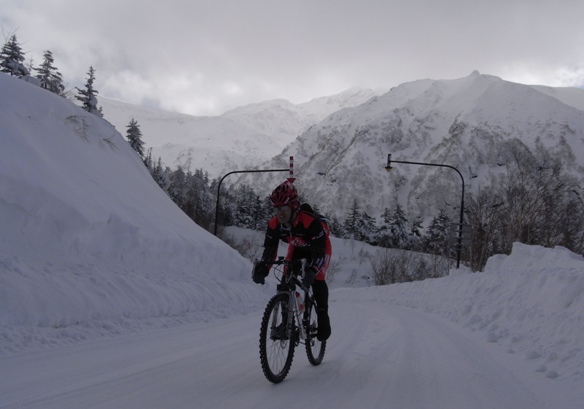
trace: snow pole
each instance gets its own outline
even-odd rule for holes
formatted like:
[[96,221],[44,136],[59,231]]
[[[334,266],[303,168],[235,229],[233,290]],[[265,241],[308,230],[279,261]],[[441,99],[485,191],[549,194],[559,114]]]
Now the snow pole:
[[289,159],[289,178],[286,179],[291,183],[295,183],[294,182],[296,178],[294,176],[294,171],[293,166],[294,168],[293,161],[293,156],[290,156]]

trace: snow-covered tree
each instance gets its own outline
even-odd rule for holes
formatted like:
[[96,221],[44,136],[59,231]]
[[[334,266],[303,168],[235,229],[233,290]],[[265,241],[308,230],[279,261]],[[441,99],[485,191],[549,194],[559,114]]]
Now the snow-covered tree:
[[415,250],[419,250],[422,245],[422,240],[423,232],[422,234],[423,227],[422,225],[423,221],[420,217],[416,217],[412,223],[410,231],[410,249]]
[[411,243],[407,228],[408,221],[402,208],[400,204],[397,204],[394,212],[391,217],[389,221],[389,227],[391,247],[396,248],[405,249],[409,249]]
[[28,76],[30,73],[24,64],[25,58],[24,54],[15,34],[13,34],[5,44],[0,52],[0,72],[10,73],[10,75],[19,77],[19,78]]
[[343,227],[344,234],[343,238],[348,238],[357,239],[358,233],[358,228],[360,221],[361,210],[358,202],[356,198],[354,198],[349,213],[346,218]]
[[138,123],[133,117],[127,126],[127,130],[126,137],[131,146],[140,156],[144,161],[144,143],[142,139],[142,134]]
[[87,111],[100,117],[104,116],[103,115],[100,108],[97,107],[97,100],[96,96],[98,93],[98,91],[94,89],[93,84],[95,80],[95,70],[91,65],[88,72],[88,78],[84,89],[76,88],[80,95],[76,95],[76,99],[82,102],[82,108]]
[[344,232],[342,237],[368,242],[373,242],[377,240],[377,227],[375,219],[369,215],[366,211],[362,211],[357,199],[355,198],[343,225],[342,230]]
[[375,218],[369,215],[366,211],[361,211],[360,217],[358,221],[357,234],[357,239],[364,242],[372,243],[376,241],[377,233],[378,231]]
[[[163,167],[162,162],[160,156],[155,165],[152,161],[149,168],[152,176],[155,181],[160,187],[162,189],[168,194],[170,185],[170,172],[171,174],[170,168],[166,167],[167,168]],[[151,159],[151,147],[149,150],[149,156]]]
[[385,208],[381,216],[382,222],[378,235],[379,244],[386,247],[405,249],[410,249],[412,241],[407,226],[408,221],[401,205],[397,204],[393,212],[389,208]]
[[186,175],[183,169],[179,166],[175,171],[170,174],[170,182],[168,190],[168,194],[175,204],[184,210],[186,199],[187,188],[187,184]]
[[438,254],[446,255],[448,251],[451,219],[447,215],[443,209],[440,209],[439,215],[433,218],[429,227],[428,232],[425,238],[425,247],[428,252]]
[[54,58],[51,51],[47,50],[44,54],[44,59],[39,68],[34,68],[38,73],[37,77],[41,83],[40,85],[41,87],[59,95],[63,95],[64,91],[63,79],[61,74],[54,65]]

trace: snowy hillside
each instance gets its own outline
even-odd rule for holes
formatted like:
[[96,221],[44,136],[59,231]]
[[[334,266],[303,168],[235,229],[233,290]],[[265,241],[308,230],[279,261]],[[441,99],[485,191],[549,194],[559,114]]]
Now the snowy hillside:
[[141,129],[146,148],[152,148],[154,159],[161,158],[164,165],[174,168],[180,165],[191,170],[202,168],[208,172],[212,178],[218,177],[230,171],[254,167],[278,154],[292,141],[308,128],[339,109],[358,105],[379,94],[382,90],[375,91],[355,88],[333,96],[318,98],[302,104],[295,105],[285,100],[275,100],[252,104],[231,110],[219,116],[207,117],[198,117],[175,113],[163,112],[103,98],[98,98],[105,119],[112,123],[121,134],[125,135],[127,125],[132,118],[136,119]]
[[[516,244],[511,255],[492,256],[482,274],[474,274],[462,268],[443,278],[371,288],[371,263],[378,249],[355,241],[333,238],[330,312],[333,331],[322,366],[312,368],[298,353],[288,379],[276,389],[263,378],[257,354],[257,335],[263,307],[276,288],[273,276],[264,287],[250,282],[250,262],[186,218],[155,184],[137,156],[109,123],[84,111],[64,99],[25,82],[0,73],[0,357],[0,408],[43,408],[216,408],[220,407],[265,408],[307,405],[320,408],[386,408],[390,401],[395,407],[483,409],[577,409],[584,399],[584,258],[559,247],[552,249]],[[261,233],[230,229],[233,240],[261,246]]]
[[[499,78],[474,72],[470,76],[454,80],[421,80],[403,84],[359,106],[338,111],[307,131],[268,164],[265,168],[285,166],[291,154],[295,159],[295,170],[300,177],[303,191],[310,202],[317,203],[321,210],[342,220],[355,197],[369,214],[378,216],[385,207],[392,207],[398,200],[406,209],[423,215],[433,206],[459,207],[461,183],[460,177],[453,170],[430,167],[396,164],[389,174],[385,170],[388,153],[395,160],[446,164],[458,168],[466,181],[467,193],[489,184],[493,176],[505,170],[505,165],[512,159],[509,155],[512,144],[523,144],[534,151],[538,146],[555,158],[561,158],[566,170],[580,178],[584,176],[584,96],[584,90],[530,86],[508,82]],[[277,183],[278,176],[263,175],[254,179],[266,192]]]
[[[0,223],[2,231],[0,235],[0,324],[64,327],[94,319],[143,318],[148,316],[173,315],[204,310],[211,315],[227,307],[220,298],[196,296],[198,292],[222,293],[236,291],[249,273],[250,265],[238,253],[196,225],[178,209],[154,182],[137,155],[109,123],[82,110],[63,98],[2,73],[0,77],[0,142],[2,159],[0,163]],[[258,296],[250,288],[240,295],[243,304]]]

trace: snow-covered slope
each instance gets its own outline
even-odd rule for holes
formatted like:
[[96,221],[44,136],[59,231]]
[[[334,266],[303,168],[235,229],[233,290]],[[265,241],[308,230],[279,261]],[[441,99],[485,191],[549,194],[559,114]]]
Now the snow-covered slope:
[[[191,221],[165,194],[156,184],[137,155],[117,131],[106,121],[84,111],[65,99],[23,81],[0,74],[0,229],[0,325],[19,324],[23,325],[66,326],[94,319],[108,319],[183,314],[188,311],[206,311],[211,314],[224,308],[220,298],[209,294],[236,291],[249,276],[250,264],[235,251]],[[243,305],[257,296],[252,289],[239,294]]]
[[207,117],[198,117],[175,113],[163,112],[103,98],[98,98],[104,114],[104,118],[113,124],[119,132],[125,135],[127,125],[132,118],[136,119],[142,132],[146,148],[151,148],[154,159],[161,158],[164,165],[175,168],[179,165],[192,170],[201,168],[208,172],[211,177],[218,177],[230,171],[255,167],[279,153],[292,141],[307,129],[332,113],[344,107],[358,105],[383,92],[354,88],[333,96],[319,98],[302,104],[295,105],[285,100],[273,100],[248,105],[231,110],[219,116]]

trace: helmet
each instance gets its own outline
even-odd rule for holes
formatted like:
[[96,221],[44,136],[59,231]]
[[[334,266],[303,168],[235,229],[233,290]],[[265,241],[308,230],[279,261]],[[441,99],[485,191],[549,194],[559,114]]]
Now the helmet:
[[299,203],[298,198],[298,193],[294,185],[290,181],[285,181],[275,188],[270,196],[270,199],[274,207],[284,206],[286,205],[292,207],[293,209],[297,208]]

